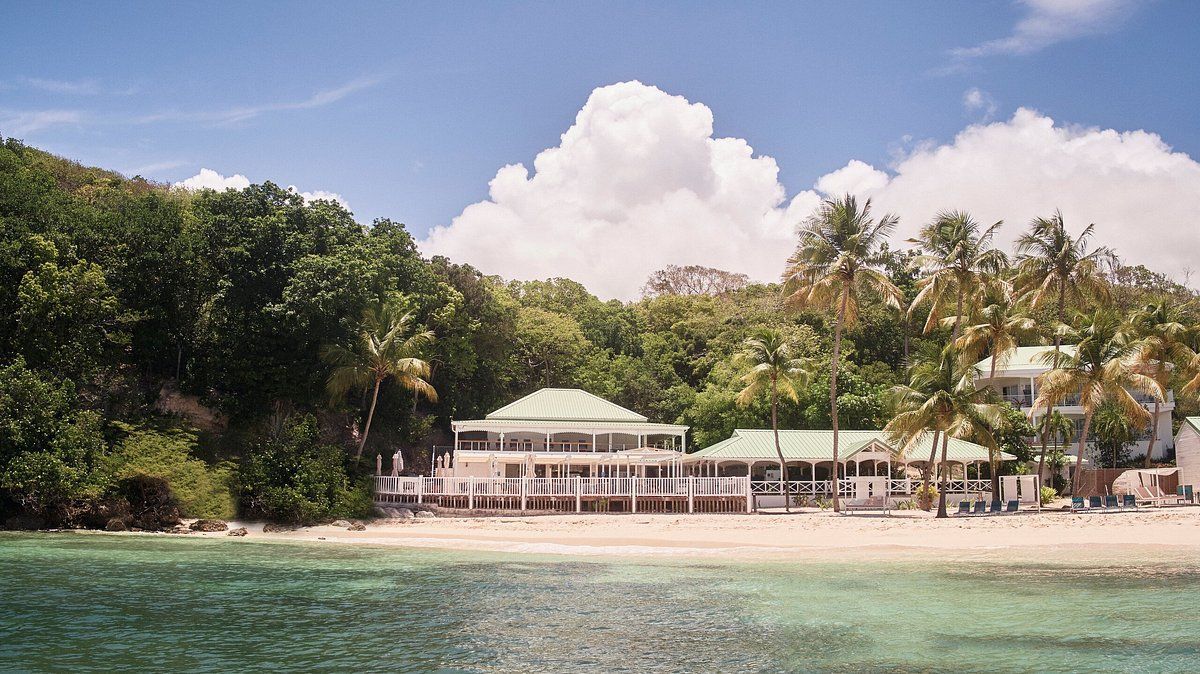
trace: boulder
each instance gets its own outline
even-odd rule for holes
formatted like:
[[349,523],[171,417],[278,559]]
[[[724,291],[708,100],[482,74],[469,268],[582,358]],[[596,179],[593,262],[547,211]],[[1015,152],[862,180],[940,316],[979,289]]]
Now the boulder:
[[228,530],[228,525],[225,521],[213,519],[198,519],[189,526],[192,531],[207,532],[216,532]]
[[249,533],[245,527],[240,527],[235,529],[229,530],[227,535],[231,536],[244,537]]
[[111,517],[104,527],[106,531],[114,532],[119,531],[127,531],[129,528],[124,518],[118,517]]
[[359,522],[355,522],[346,527],[350,531],[365,531],[366,527],[363,523]]
[[263,528],[263,533],[276,533],[287,532],[295,530],[294,526],[286,524],[272,523],[268,523]]
[[408,509],[398,509],[395,518],[409,520],[407,519],[412,519],[416,516],[413,511]]
[[427,510],[421,510],[416,513],[414,517],[424,519],[431,518],[436,518],[437,516],[434,512]]
[[340,528],[346,528],[352,525],[349,521],[340,519],[336,520],[332,523],[332,526]]

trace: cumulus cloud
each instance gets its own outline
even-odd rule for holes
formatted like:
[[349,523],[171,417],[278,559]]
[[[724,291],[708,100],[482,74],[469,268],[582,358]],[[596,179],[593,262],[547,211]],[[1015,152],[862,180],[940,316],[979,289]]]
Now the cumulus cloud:
[[541,151],[535,159],[533,175],[522,163],[502,167],[490,183],[490,199],[469,206],[449,224],[433,229],[421,247],[426,254],[440,254],[472,263],[486,272],[524,279],[569,275],[603,297],[634,298],[650,273],[670,263],[704,265],[761,277],[775,275],[792,249],[794,225],[818,200],[811,192],[789,203],[778,179],[778,167],[772,157],[756,156],[746,140],[713,137],[713,113],[706,107],[633,80],[595,89],[557,146]]
[[1022,17],[1015,25],[1011,35],[988,41],[972,47],[961,48],[951,51],[954,56],[965,59],[996,55],[1018,55],[1032,53],[1061,42],[1081,37],[1113,31],[1120,26],[1139,3],[1135,0],[1019,0],[1024,9]]
[[[211,169],[202,168],[198,174],[179,182],[175,182],[173,186],[192,190],[209,189],[220,191],[228,189],[240,190],[250,186],[251,182],[245,175],[235,174],[227,177]],[[286,189],[301,196],[306,203],[321,200],[331,201],[340,205],[350,211],[349,203],[338,193],[322,190],[302,191],[293,185],[289,185]]]
[[211,169],[201,168],[199,173],[180,182],[174,183],[174,186],[192,190],[207,189],[222,191],[229,189],[241,190],[249,186],[251,181],[245,176],[238,173],[227,177]]
[[1110,129],[1056,125],[1052,118],[1022,107],[1007,121],[968,126],[949,144],[920,146],[891,167],[890,173],[874,169],[874,175],[854,160],[834,174],[870,175],[875,185],[866,185],[858,193],[873,198],[878,211],[894,212],[902,218],[899,238],[908,238],[941,209],[966,209],[983,222],[1006,221],[998,236],[998,243],[1009,246],[1031,219],[1062,209],[1069,228],[1077,232],[1094,221],[1099,242],[1113,246],[1128,262],[1145,264],[1156,270],[1179,275],[1185,267],[1196,266],[1193,255],[1196,244],[1195,213],[1200,211],[1200,164],[1185,154],[1173,151],[1158,135],[1142,130],[1120,132]]
[[994,117],[998,107],[996,102],[992,96],[987,92],[982,90],[977,87],[972,87],[964,92],[963,99],[963,105],[966,111],[971,114],[980,115],[984,121],[989,121]]
[[847,192],[874,198],[877,212],[896,212],[902,221],[897,243],[912,235],[940,209],[966,209],[983,222],[1007,221],[998,238],[1008,246],[1030,220],[1061,208],[1074,231],[1095,221],[1100,242],[1115,246],[1127,260],[1173,274],[1195,264],[1189,257],[1195,246],[1194,214],[1200,211],[1200,165],[1150,132],[1062,126],[1036,111],[1021,108],[1007,121],[971,124],[948,143],[919,142],[883,169],[857,159],[817,179],[812,187],[788,199],[772,157],[756,156],[745,140],[713,137],[712,114],[708,108],[635,81],[595,89],[558,145],[538,153],[532,173],[520,163],[501,168],[491,182],[489,199],[470,205],[448,225],[435,228],[421,244],[424,253],[446,255],[508,278],[528,279],[564,276],[576,279],[604,298],[633,299],[649,274],[669,264],[698,264],[743,273],[758,281],[776,280],[793,248],[795,228],[823,197]]

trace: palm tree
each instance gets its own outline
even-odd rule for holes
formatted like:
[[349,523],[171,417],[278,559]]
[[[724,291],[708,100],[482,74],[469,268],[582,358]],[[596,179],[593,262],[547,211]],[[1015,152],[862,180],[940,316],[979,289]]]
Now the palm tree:
[[941,458],[938,518],[948,517],[946,506],[946,488],[949,475],[948,444],[951,437],[976,441],[992,450],[999,447],[992,430],[1003,422],[1003,415],[994,391],[989,388],[975,388],[976,372],[974,367],[964,365],[961,355],[950,345],[941,351],[936,360],[919,363],[913,366],[909,384],[893,387],[891,394],[895,414],[884,430],[895,443],[902,444],[904,452],[932,430],[935,452],[939,433],[941,440]]
[[781,470],[781,491],[785,499],[785,510],[790,512],[790,485],[787,465],[781,449],[778,426],[778,401],[781,393],[793,401],[798,401],[797,388],[808,386],[814,365],[808,359],[794,357],[792,344],[777,330],[763,329],[744,341],[744,350],[735,357],[735,363],[750,368],[741,378],[745,386],[736,397],[738,405],[744,407],[765,390],[770,392],[771,408],[771,420],[775,446]]
[[902,297],[901,291],[878,269],[883,263],[880,249],[899,221],[894,215],[885,215],[877,221],[871,217],[871,203],[869,199],[860,207],[855,197],[847,195],[840,198],[826,199],[801,227],[798,244],[782,275],[785,305],[791,309],[820,308],[834,311],[835,320],[830,383],[830,402],[833,438],[833,509],[840,512],[838,489],[839,469],[839,451],[837,395],[837,381],[842,329],[855,323],[858,316],[860,295],[868,290],[878,293],[888,305],[899,309]]
[[978,314],[979,323],[967,326],[954,344],[968,363],[978,362],[986,351],[991,357],[989,380],[994,380],[997,366],[1005,364],[1023,341],[1029,341],[1039,336],[1039,330],[1035,320],[1020,310],[1015,300],[1011,285],[1002,282],[993,285],[985,291]]
[[1033,409],[1044,408],[1048,410],[1068,396],[1079,395],[1079,405],[1084,411],[1084,421],[1078,440],[1078,450],[1072,487],[1076,488],[1082,464],[1084,451],[1094,414],[1104,403],[1113,404],[1136,423],[1148,423],[1151,414],[1131,395],[1129,388],[1163,399],[1164,387],[1152,377],[1141,373],[1137,362],[1138,344],[1124,328],[1119,318],[1113,311],[1102,309],[1091,315],[1080,315],[1076,321],[1081,327],[1070,332],[1077,340],[1074,354],[1045,354],[1045,361],[1059,361],[1055,367],[1039,376],[1039,394]]
[[[1188,364],[1197,355],[1187,344],[1189,325],[1186,307],[1173,304],[1169,299],[1163,298],[1133,312],[1130,318],[1131,326],[1139,339],[1137,359],[1143,368],[1166,390],[1172,369]],[[1161,401],[1156,399],[1154,403],[1148,444],[1144,462],[1146,468],[1150,467],[1152,453],[1156,442]]]
[[365,390],[373,387],[370,406],[364,429],[355,454],[356,461],[361,458],[372,423],[382,383],[390,377],[403,388],[436,403],[437,393],[429,381],[430,365],[420,357],[424,348],[434,340],[434,334],[428,331],[411,332],[415,319],[414,314],[397,301],[381,302],[364,312],[362,328],[351,346],[331,345],[322,350],[322,359],[334,366],[327,380],[327,390],[333,400],[340,402],[350,390]]
[[993,276],[1008,268],[1008,258],[1003,252],[991,246],[992,237],[1003,222],[997,222],[985,229],[967,213],[959,211],[944,211],[937,214],[934,220],[922,228],[918,238],[908,240],[918,246],[923,253],[913,261],[928,271],[928,275],[917,282],[918,293],[908,311],[927,303],[931,306],[924,330],[927,334],[939,323],[941,315],[953,305],[953,338],[959,338],[967,298],[991,282]]
[[1041,416],[1035,427],[1041,439],[1041,452],[1039,458],[1037,474],[1040,478],[1044,470],[1047,456],[1047,449],[1048,438],[1053,437],[1057,439],[1060,446],[1068,446],[1072,441],[1075,431],[1074,421],[1057,411]]

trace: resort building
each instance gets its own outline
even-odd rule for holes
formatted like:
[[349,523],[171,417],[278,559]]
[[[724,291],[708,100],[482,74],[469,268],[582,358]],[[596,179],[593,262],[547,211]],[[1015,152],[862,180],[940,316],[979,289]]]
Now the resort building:
[[1179,470],[1179,484],[1200,486],[1200,417],[1187,417],[1181,425],[1178,434],[1175,439],[1176,463]]
[[[1048,354],[1053,354],[1053,346],[1032,346],[1017,348],[1007,361],[997,365],[994,378],[989,376],[992,364],[991,357],[980,361],[976,366],[982,374],[979,383],[997,390],[1005,400],[1029,414],[1038,395],[1038,377],[1052,369],[1044,357]],[[1158,415],[1154,422],[1157,426],[1157,440],[1151,459],[1162,460],[1174,446],[1172,435],[1172,415],[1175,405],[1173,392],[1168,391],[1166,400],[1160,402]],[[1054,409],[1074,421],[1076,428],[1075,440],[1061,447],[1065,454],[1076,456],[1078,435],[1083,431],[1084,411],[1079,405],[1078,396],[1072,396],[1060,402]],[[1131,449],[1131,456],[1136,457],[1146,455],[1150,433],[1148,424],[1140,433]],[[1131,392],[1138,401],[1152,413],[1154,406],[1154,398],[1138,392]],[[1074,355],[1074,345],[1062,345],[1062,353]],[[1047,412],[1041,408],[1033,418],[1034,423]],[[1094,448],[1094,438],[1088,438],[1088,448]],[[1090,458],[1085,455],[1085,462]]]

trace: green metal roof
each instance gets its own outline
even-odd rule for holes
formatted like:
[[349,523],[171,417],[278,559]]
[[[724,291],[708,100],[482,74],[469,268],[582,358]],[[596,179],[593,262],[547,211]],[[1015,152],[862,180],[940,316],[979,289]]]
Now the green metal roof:
[[1186,422],[1190,425],[1200,434],[1200,416],[1191,416],[1185,418]]
[[[731,437],[690,455],[694,459],[740,460],[777,459],[773,433],[770,429],[737,429]],[[781,450],[786,460],[832,461],[833,432],[829,430],[781,430],[779,432]],[[886,448],[891,446],[883,431],[848,430],[839,432],[839,458],[850,458],[856,453],[869,449],[869,445],[876,443]],[[951,437],[947,449],[947,459],[953,461],[987,460],[988,452],[984,446]],[[911,446],[907,453],[908,461],[927,460],[931,446],[932,434]],[[1002,453],[1002,460],[1014,460],[1015,456]]]
[[[1049,367],[1042,358],[1042,354],[1053,353],[1054,347],[1050,346],[1033,346],[1019,347],[1010,354],[1007,360],[1002,362],[997,368],[998,374],[1006,370],[1025,370]],[[985,377],[990,370],[992,359],[988,357],[978,362],[976,366]],[[1075,352],[1075,345],[1061,345],[1061,352],[1073,356]]]
[[633,422],[647,422],[648,418],[580,389],[542,388],[486,415],[487,420],[540,421]]

